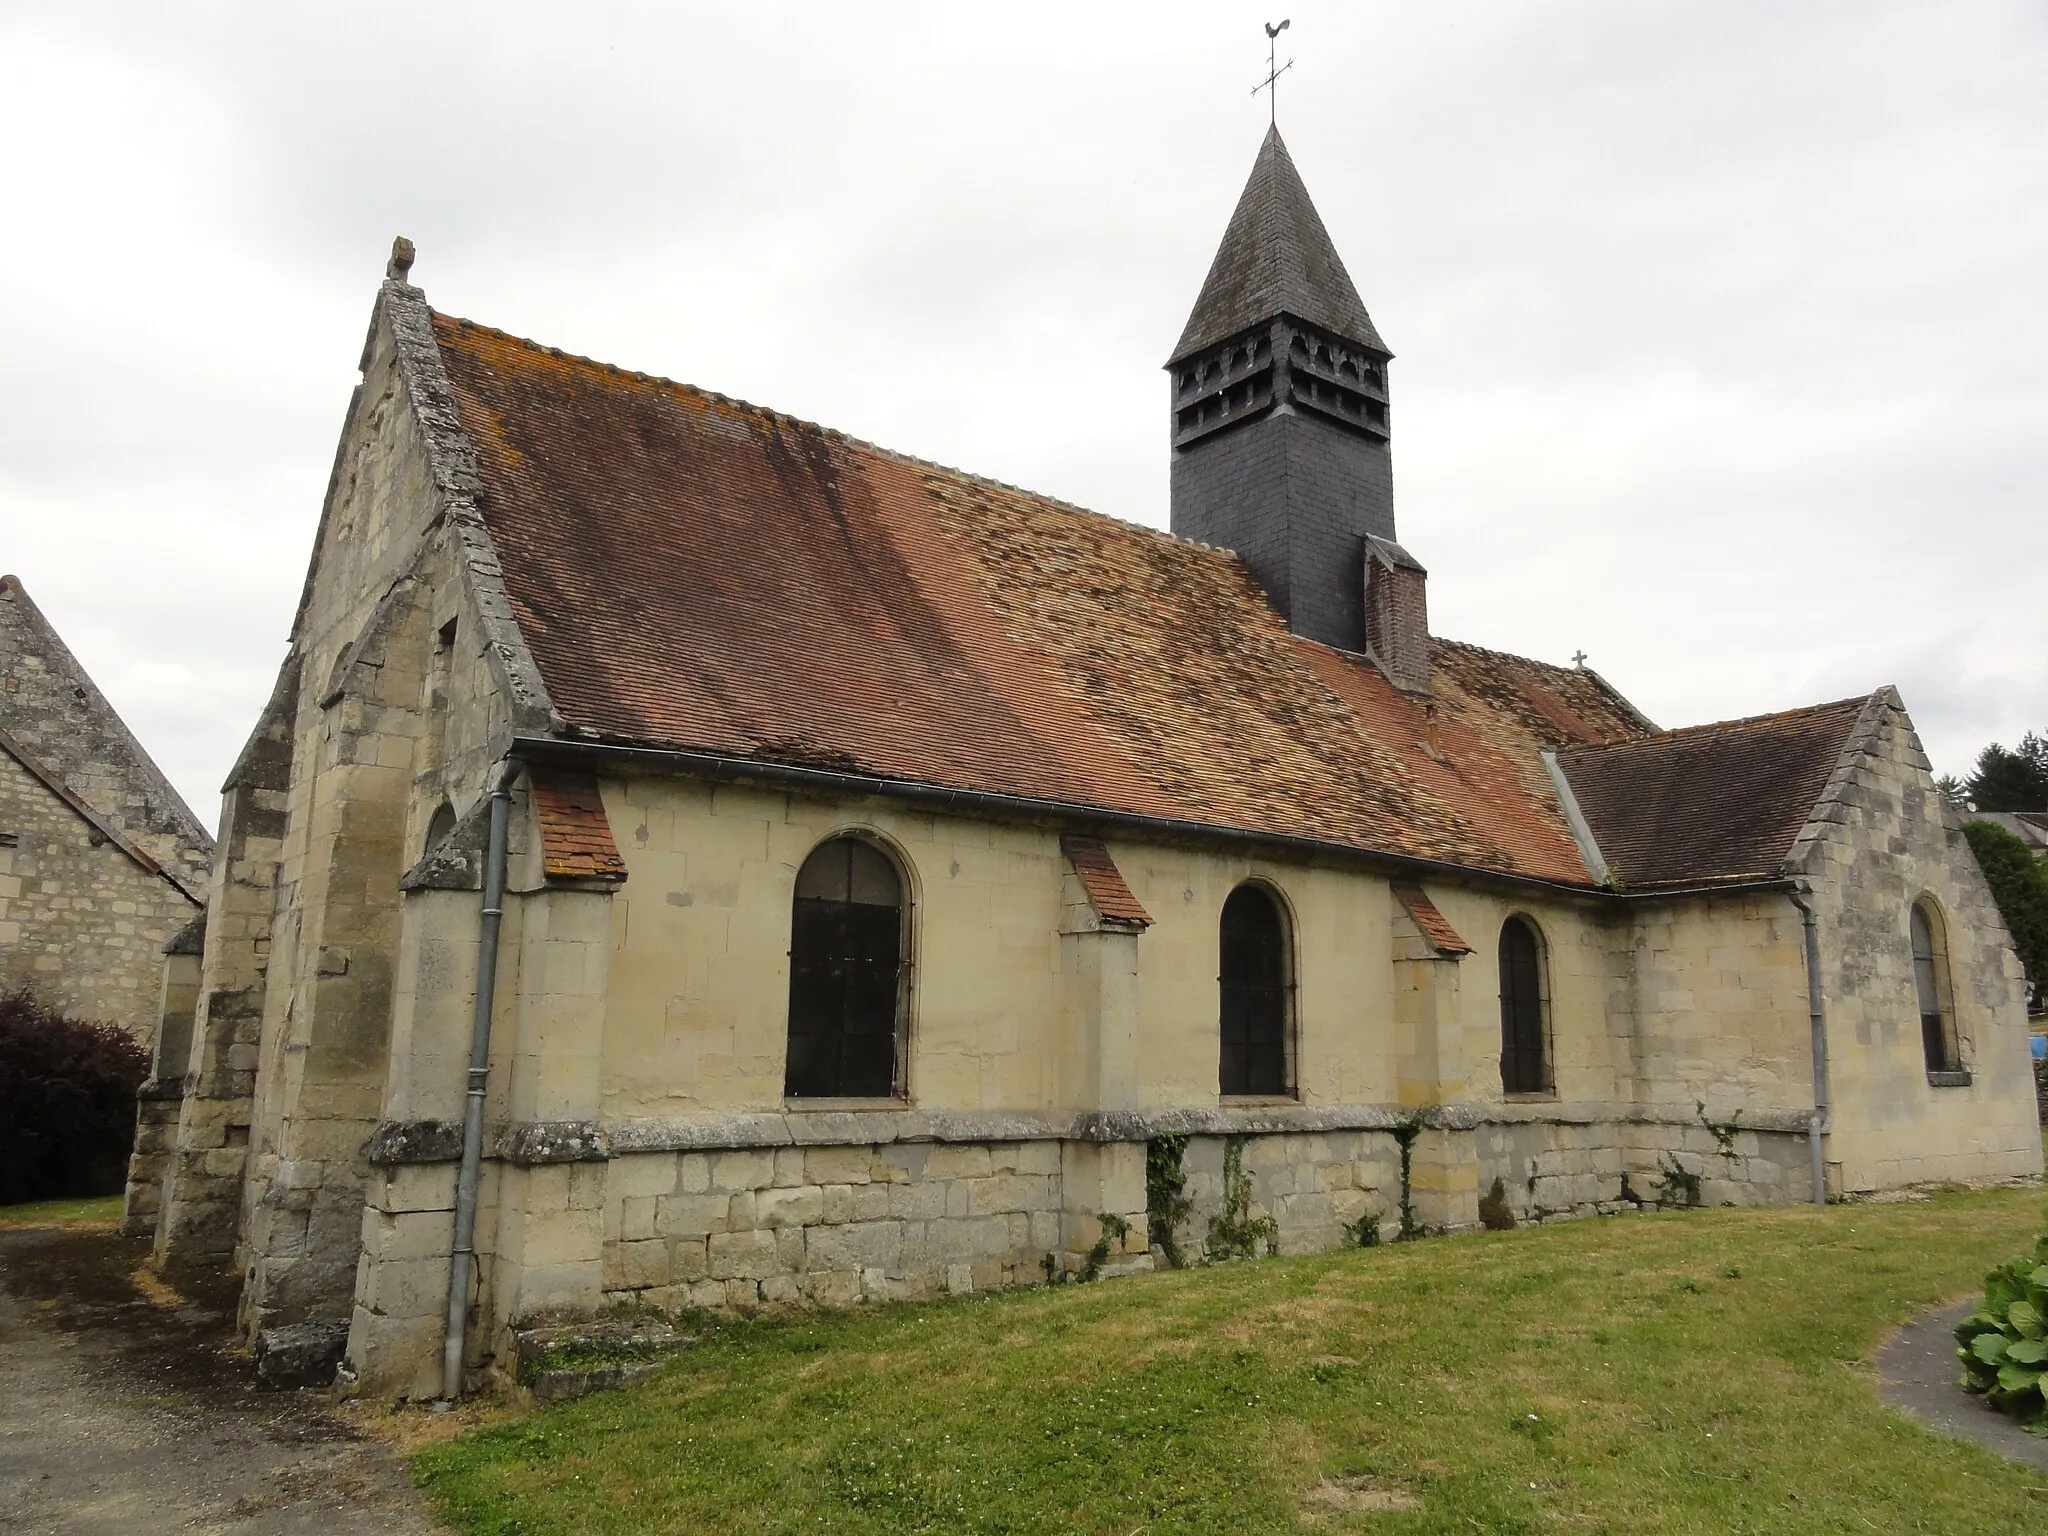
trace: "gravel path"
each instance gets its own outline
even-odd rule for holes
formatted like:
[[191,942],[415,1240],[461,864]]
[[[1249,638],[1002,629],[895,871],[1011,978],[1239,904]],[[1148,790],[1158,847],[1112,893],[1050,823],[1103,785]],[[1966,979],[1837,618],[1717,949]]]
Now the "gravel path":
[[231,1353],[230,1311],[220,1295],[152,1305],[131,1279],[148,1245],[97,1232],[25,1230],[0,1232],[0,1532],[97,1536],[150,1531],[243,1536],[311,1536],[429,1536],[440,1528],[426,1517],[401,1465],[381,1447],[360,1437],[313,1394],[257,1392],[247,1360]]
[[1963,1389],[1953,1330],[1975,1303],[1968,1301],[1919,1316],[1900,1330],[1881,1350],[1876,1361],[1881,1400],[1912,1415],[1935,1432],[1969,1440],[2014,1459],[2048,1469],[2048,1440],[2031,1434]]

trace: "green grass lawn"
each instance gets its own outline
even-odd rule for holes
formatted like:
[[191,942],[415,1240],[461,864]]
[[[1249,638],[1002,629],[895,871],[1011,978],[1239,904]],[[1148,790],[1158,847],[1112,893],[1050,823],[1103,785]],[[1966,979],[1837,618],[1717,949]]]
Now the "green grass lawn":
[[0,1229],[17,1228],[81,1228],[110,1227],[119,1224],[123,1209],[123,1196],[113,1196],[43,1201],[0,1206]]
[[476,1431],[419,1454],[414,1467],[440,1516],[473,1533],[1084,1532],[1118,1536],[1316,1531],[1433,1532],[2048,1531],[2048,1475],[1923,1431],[1877,1404],[1867,1364],[1888,1329],[1924,1308],[1970,1291],[1987,1268],[2026,1247],[2042,1222],[2039,1191],[1994,1191],[1899,1204],[1631,1216],[945,1302],[725,1325],[644,1385]]

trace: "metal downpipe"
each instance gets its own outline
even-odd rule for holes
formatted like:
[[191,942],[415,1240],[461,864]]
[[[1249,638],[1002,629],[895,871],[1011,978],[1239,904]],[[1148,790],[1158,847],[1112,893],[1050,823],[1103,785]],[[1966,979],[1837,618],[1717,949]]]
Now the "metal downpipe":
[[1809,1123],[1809,1135],[1813,1204],[1826,1205],[1827,1197],[1823,1139],[1829,1107],[1829,1058],[1822,984],[1817,915],[1808,898],[1811,887],[1799,881],[1787,893],[1801,915],[1808,989],[1813,1071],[1813,1107]]
[[443,1397],[451,1402],[462,1395],[468,1293],[474,1266],[474,1244],[497,963],[507,870],[511,790],[521,768],[520,760],[511,757],[504,765],[491,791],[476,984],[454,1221],[443,1358]]

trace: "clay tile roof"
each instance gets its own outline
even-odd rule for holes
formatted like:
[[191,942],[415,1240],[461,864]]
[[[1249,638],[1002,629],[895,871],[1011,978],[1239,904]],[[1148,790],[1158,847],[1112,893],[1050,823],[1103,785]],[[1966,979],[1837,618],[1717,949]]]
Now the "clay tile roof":
[[598,786],[593,778],[543,769],[534,771],[531,782],[532,802],[541,833],[544,872],[548,879],[589,879],[624,881],[627,871],[613,838]]
[[1640,889],[1776,876],[1826,786],[1869,699],[1858,697],[1786,712],[1683,729],[1601,746],[1561,750],[1558,758],[1602,855],[1623,888]]
[[1431,750],[1425,702],[1395,690],[1368,660],[1291,636],[1237,555],[882,450],[760,408],[564,355],[467,322],[435,316],[438,343],[481,482],[480,502],[516,617],[557,711],[583,739],[704,752],[1251,831],[1591,885],[1539,752],[1642,734],[1643,719],[1595,675],[1442,641],[1434,649],[1437,746]]
[[1391,889],[1425,938],[1441,954],[1455,956],[1472,953],[1472,948],[1458,933],[1420,886],[1408,883],[1395,883]]
[[1386,350],[1275,126],[1265,139],[1173,356],[1171,363],[1284,313],[1381,352]]
[[1096,839],[1069,836],[1062,839],[1062,848],[1100,917],[1117,922],[1150,927],[1152,919],[1131,891],[1104,844]]

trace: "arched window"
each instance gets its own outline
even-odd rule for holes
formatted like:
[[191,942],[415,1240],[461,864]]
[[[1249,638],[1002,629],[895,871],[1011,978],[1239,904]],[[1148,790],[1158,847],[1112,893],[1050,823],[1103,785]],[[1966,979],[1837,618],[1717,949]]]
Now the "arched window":
[[1223,1095],[1279,1096],[1291,1092],[1290,1052],[1291,968],[1286,919],[1275,896],[1254,884],[1239,885],[1225,901],[1220,924],[1220,1090]]
[[856,838],[839,836],[815,848],[798,873],[793,906],[788,1049],[784,1092],[791,1097],[886,1097],[899,1091],[902,1056],[900,1044],[907,930],[903,879],[889,857],[874,845]]
[[434,851],[454,829],[457,818],[452,806],[445,800],[435,811],[430,819],[422,851],[423,855]]
[[1926,1070],[1931,1073],[1951,1073],[1963,1070],[1952,1010],[1947,1004],[1950,994],[1946,948],[1938,918],[1923,900],[1914,904],[1910,912],[1910,932],[1916,995],[1920,1017]]
[[1528,920],[1511,916],[1501,928],[1499,962],[1502,1044],[1500,1066],[1504,1093],[1549,1093],[1553,1087],[1547,1040],[1545,982],[1540,940]]

